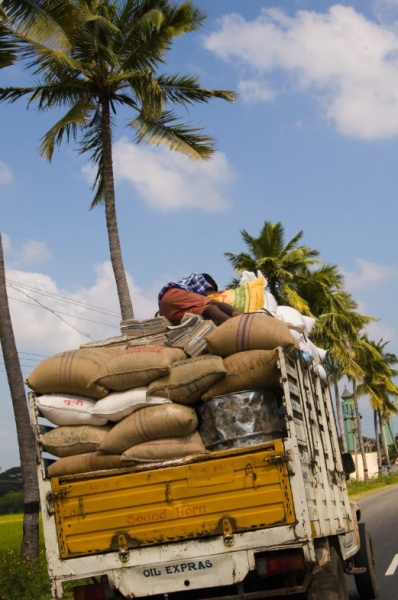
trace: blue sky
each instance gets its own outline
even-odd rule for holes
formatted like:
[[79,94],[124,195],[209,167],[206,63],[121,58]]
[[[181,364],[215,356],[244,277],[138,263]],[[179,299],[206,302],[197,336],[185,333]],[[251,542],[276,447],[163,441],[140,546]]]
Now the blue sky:
[[[245,251],[240,230],[257,235],[265,221],[283,223],[287,241],[302,230],[304,244],[318,250],[323,261],[338,265],[345,276],[345,285],[356,300],[360,311],[380,319],[367,331],[372,339],[388,341],[387,350],[398,354],[398,247],[397,243],[398,191],[398,0],[365,0],[335,3],[319,0],[275,1],[197,0],[196,4],[209,15],[203,28],[176,41],[163,71],[197,74],[203,87],[231,89],[238,93],[238,101],[232,104],[217,100],[181,113],[185,120],[202,127],[217,140],[217,152],[210,162],[198,163],[164,149],[133,145],[133,132],[124,126],[132,116],[126,112],[119,113],[114,148],[118,219],[122,246],[137,319],[152,317],[157,308],[157,293],[164,284],[195,271],[209,271],[222,289],[234,275],[224,253]],[[57,119],[57,114],[41,114],[21,103],[0,106],[0,220],[6,264],[11,313],[24,377],[46,356],[119,333],[119,310],[109,257],[103,208],[90,209],[92,172],[84,157],[79,156],[73,146],[62,145],[49,165],[38,153],[39,139]],[[19,464],[14,418],[4,368],[0,363],[2,418],[0,426],[0,466],[3,470]],[[0,72],[1,85],[23,85],[29,80],[16,66]],[[365,434],[372,435],[372,417],[365,398],[360,402]]]

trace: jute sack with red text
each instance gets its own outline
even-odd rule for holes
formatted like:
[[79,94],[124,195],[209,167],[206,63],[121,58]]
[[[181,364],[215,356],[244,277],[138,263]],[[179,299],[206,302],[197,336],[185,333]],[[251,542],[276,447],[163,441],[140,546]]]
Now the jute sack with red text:
[[64,457],[96,451],[107,434],[112,428],[107,425],[103,426],[83,425],[77,425],[73,426],[61,426],[53,429],[43,434],[40,438],[44,450],[55,456]]
[[89,453],[61,458],[47,467],[47,475],[50,477],[57,477],[102,470],[116,469],[124,466],[121,462],[121,457],[118,455],[111,455],[98,452],[91,452]]
[[112,454],[121,454],[134,445],[156,439],[179,437],[187,435],[196,430],[198,422],[197,416],[193,408],[179,404],[165,404],[141,409],[126,417],[121,421],[114,425],[104,438],[98,450]]
[[59,426],[68,425],[81,425],[85,424],[101,426],[108,422],[108,418],[93,414],[92,411],[98,402],[103,401],[73,394],[44,394],[35,397],[36,405],[42,416],[52,423]]
[[215,354],[225,357],[238,352],[257,349],[270,350],[275,348],[280,345],[288,352],[297,346],[297,342],[285,324],[277,319],[262,313],[253,313],[234,317],[224,322],[206,336],[206,340],[209,352]]
[[274,389],[280,386],[279,377],[279,371],[277,367],[277,349],[271,350],[250,350],[233,354],[224,359],[224,365],[228,373],[226,377],[212,385],[202,396],[202,400],[205,401],[216,396],[223,395],[238,391],[258,389]]
[[122,463],[126,465],[130,463],[139,462],[146,462],[161,461],[201,454],[200,455],[208,453],[203,444],[201,437],[197,431],[191,434],[180,437],[155,440],[135,445],[124,452],[121,457]]
[[116,391],[122,391],[137,387],[144,386],[156,379],[169,373],[171,365],[176,361],[185,359],[187,357],[184,351],[179,348],[160,346],[139,346],[128,348],[112,357],[104,366],[96,379],[96,383]]
[[86,396],[97,399],[105,397],[109,391],[107,387],[95,381],[104,364],[116,353],[116,349],[111,347],[101,347],[99,348],[89,348],[72,350],[59,353],[41,362],[27,378],[26,383],[31,389],[41,394],[58,393],[66,393]]
[[152,396],[159,396],[164,397],[176,402],[188,405],[192,405],[199,401],[202,394],[205,390],[218,380],[227,374],[222,357],[208,354],[173,363],[168,375],[152,382],[148,387],[148,394]]

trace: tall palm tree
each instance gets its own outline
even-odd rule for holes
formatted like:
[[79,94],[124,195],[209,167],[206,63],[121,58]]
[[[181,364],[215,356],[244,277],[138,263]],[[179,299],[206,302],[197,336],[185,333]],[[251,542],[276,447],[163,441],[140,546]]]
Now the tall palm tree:
[[[284,229],[281,223],[274,223],[265,221],[258,237],[253,236],[243,229],[241,234],[249,251],[238,254],[228,252],[224,253],[237,272],[246,270],[254,272],[261,271],[268,281],[268,286],[279,304],[285,304],[297,309],[301,313],[316,317],[316,324],[311,334],[312,341],[321,347],[330,350],[330,364],[334,366],[334,380],[336,413],[344,450],[346,446],[338,385],[338,379],[345,374],[358,378],[363,372],[356,362],[352,347],[354,346],[360,330],[375,319],[357,312],[357,304],[351,296],[343,287],[343,276],[337,266],[325,264],[318,258],[319,252],[306,246],[299,244],[303,236],[302,230],[286,243]],[[230,285],[236,285],[239,281],[235,279]]]
[[224,253],[232,265],[235,271],[240,272],[247,270],[253,272],[261,271],[267,280],[270,291],[274,296],[279,304],[292,306],[306,315],[309,311],[308,303],[296,292],[299,282],[303,279],[308,280],[309,266],[323,262],[316,258],[320,253],[306,246],[298,245],[304,233],[301,231],[286,243],[284,229],[281,223],[274,223],[265,221],[258,237],[251,236],[246,230],[241,230],[241,234],[248,251],[237,254],[229,252]]
[[14,102],[27,96],[29,106],[35,102],[40,112],[55,108],[67,109],[65,113],[41,139],[40,153],[51,161],[55,147],[71,139],[77,141],[80,153],[87,153],[97,170],[94,186],[95,195],[91,206],[104,202],[111,260],[123,319],[134,318],[134,313],[123,263],[116,214],[114,177],[112,157],[112,139],[116,109],[127,106],[135,116],[128,124],[135,132],[135,141],[165,145],[194,159],[208,159],[214,151],[214,140],[199,129],[183,123],[173,109],[176,105],[186,108],[195,103],[207,103],[212,97],[232,101],[236,98],[231,91],[203,89],[195,76],[157,73],[176,37],[199,28],[204,22],[205,14],[190,2],[174,3],[169,0],[2,0],[3,17],[0,32],[0,46],[13,43],[16,55],[37,80],[31,87],[0,87],[0,101]]
[[337,419],[344,453],[347,450],[338,382],[344,375],[348,375],[352,378],[359,378],[362,374],[361,366],[356,362],[352,348],[355,347],[359,332],[370,323],[377,319],[357,312],[357,304],[350,294],[343,289],[343,278],[337,266],[331,265],[324,265],[318,269],[313,271],[307,282],[299,286],[298,293],[308,302],[312,313],[317,319],[311,334],[312,341],[317,345],[328,350],[328,362],[330,382],[333,385]]
[[38,558],[39,550],[39,492],[36,467],[36,454],[33,433],[30,422],[26,399],[24,384],[15,341],[8,301],[1,233],[0,236],[0,339],[7,376],[15,417],[21,464],[24,500],[23,533],[21,548],[21,558],[25,559],[34,560]]
[[363,367],[364,375],[358,386],[357,392],[359,397],[367,395],[371,406],[375,415],[375,429],[376,445],[378,456],[379,471],[381,474],[381,452],[379,439],[381,439],[388,469],[390,468],[388,450],[384,433],[384,428],[391,415],[398,413],[398,388],[391,379],[398,375],[398,370],[393,367],[398,363],[398,358],[395,354],[384,351],[388,342],[381,340],[377,343],[371,340],[365,335],[361,336],[360,360]]

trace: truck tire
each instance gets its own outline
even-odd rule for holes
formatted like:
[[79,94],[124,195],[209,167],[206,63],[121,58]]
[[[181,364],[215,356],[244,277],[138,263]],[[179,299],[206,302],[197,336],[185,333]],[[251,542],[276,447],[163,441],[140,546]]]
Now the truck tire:
[[307,591],[306,600],[349,600],[349,595],[346,581],[342,563],[337,552],[334,548],[331,548],[331,562],[329,568],[322,569],[314,576]]
[[354,575],[356,587],[361,600],[374,600],[378,597],[379,591],[377,578],[375,568],[375,563],[371,538],[368,530],[366,524],[359,522],[360,548],[354,558],[354,566],[357,567],[366,568],[366,572]]

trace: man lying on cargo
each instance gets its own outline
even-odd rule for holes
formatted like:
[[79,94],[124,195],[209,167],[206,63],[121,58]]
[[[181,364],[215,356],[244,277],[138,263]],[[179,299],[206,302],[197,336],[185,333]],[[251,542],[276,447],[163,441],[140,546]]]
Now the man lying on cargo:
[[185,313],[190,313],[200,315],[205,319],[209,319],[218,325],[230,318],[242,314],[241,312],[236,310],[232,305],[209,298],[207,296],[218,291],[218,286],[214,279],[207,273],[194,273],[176,282],[170,282],[163,287],[160,292],[158,297],[159,307],[159,315],[165,317],[175,325],[180,323]]

